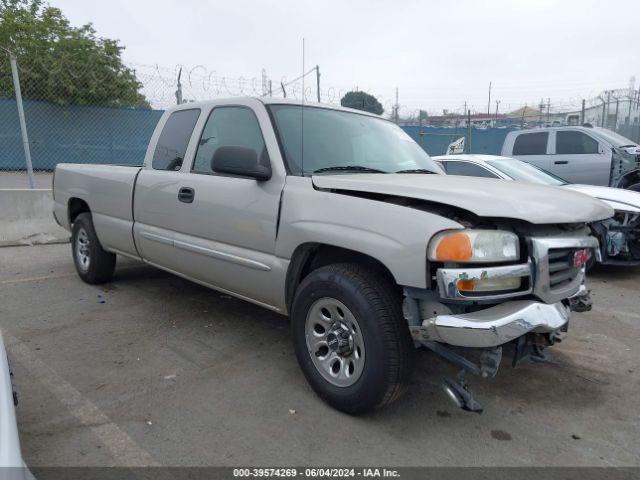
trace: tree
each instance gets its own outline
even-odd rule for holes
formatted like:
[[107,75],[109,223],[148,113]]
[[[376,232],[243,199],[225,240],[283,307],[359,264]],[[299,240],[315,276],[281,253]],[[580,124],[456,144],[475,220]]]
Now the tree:
[[[142,85],[137,79],[134,71],[123,64],[121,57],[124,47],[116,40],[98,37],[91,23],[74,28],[58,8],[44,4],[42,0],[0,0],[0,47],[13,53],[17,58],[22,94],[27,99],[48,101],[61,105],[90,105],[150,108],[145,98],[139,91]],[[0,96],[14,96],[11,74],[0,75]],[[0,49],[0,72],[10,72],[9,55]]]
[[374,96],[362,91],[355,90],[346,93],[341,100],[341,105],[345,107],[357,109],[380,115],[384,112],[384,109],[379,101]]

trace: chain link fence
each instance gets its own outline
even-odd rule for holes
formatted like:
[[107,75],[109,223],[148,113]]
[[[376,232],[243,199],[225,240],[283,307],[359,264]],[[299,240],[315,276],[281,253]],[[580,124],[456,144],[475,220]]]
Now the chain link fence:
[[[322,84],[318,66],[293,79],[269,77],[263,69],[259,78],[227,77],[201,66],[167,68],[145,65],[129,65],[119,69],[100,66],[84,65],[73,58],[16,60],[14,69],[10,68],[10,52],[0,52],[5,55],[0,72],[0,188],[50,188],[52,170],[60,162],[138,165],[142,163],[150,136],[164,110],[176,104],[232,96],[265,96],[300,99],[307,101],[339,104],[348,92],[362,89],[327,87]],[[635,141],[640,141],[640,93],[627,89],[609,91],[596,98],[584,101],[584,114],[579,101],[568,104],[522,106],[510,116],[474,113],[429,116],[426,112],[402,107],[393,92],[372,92],[372,96],[362,95],[348,106],[376,110],[395,120],[432,155],[445,153],[449,144],[462,136],[466,138],[466,148],[476,153],[498,154],[502,140],[509,128],[525,128],[541,124],[561,124],[588,122],[613,129]],[[22,102],[14,85],[20,85]]]

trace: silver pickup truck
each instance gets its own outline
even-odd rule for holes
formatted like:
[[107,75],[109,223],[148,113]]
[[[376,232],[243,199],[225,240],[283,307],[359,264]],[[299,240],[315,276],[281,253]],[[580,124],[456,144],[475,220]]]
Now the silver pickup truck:
[[108,282],[112,279],[117,255],[133,258],[290,317],[296,357],[304,374],[317,394],[339,410],[355,413],[382,406],[397,398],[411,370],[414,347],[425,346],[461,368],[459,377],[446,379],[446,391],[463,409],[481,411],[463,374],[469,372],[489,378],[497,373],[503,344],[515,344],[514,362],[544,355],[541,349],[561,339],[570,319],[569,298],[581,288],[586,260],[599,243],[589,235],[588,223],[613,216],[613,209],[598,200],[573,191],[494,180],[446,176],[439,166],[395,124],[373,115],[342,108],[267,99],[237,98],[178,106],[166,112],[156,126],[142,167],[58,164],[53,181],[56,222],[72,232],[72,254],[79,276],[88,283]]

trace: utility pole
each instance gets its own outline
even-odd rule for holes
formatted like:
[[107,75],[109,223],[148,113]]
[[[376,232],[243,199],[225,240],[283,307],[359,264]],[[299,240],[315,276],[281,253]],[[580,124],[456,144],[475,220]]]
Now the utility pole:
[[550,98],[548,98],[547,101],[547,123],[551,122],[550,121]]
[[467,112],[467,139],[465,147],[467,151],[466,153],[471,153],[471,115],[470,108]]
[[608,126],[608,118],[610,109],[610,105],[611,91],[608,91],[607,94],[607,103],[606,107],[605,124],[602,126]]
[[395,114],[395,123],[398,124],[399,122],[399,105],[398,100],[399,92],[398,94],[398,89],[396,86],[395,95],[395,108],[394,106]]
[[600,120],[601,127],[604,127],[605,125],[606,107],[606,103],[602,97],[600,96],[599,98],[602,103],[602,107],[601,122]]
[[496,108],[495,115],[496,123],[498,119],[498,115],[500,100],[496,100]]
[[489,84],[488,97],[488,101],[487,116],[491,115],[490,114],[491,100],[491,92],[492,84],[491,80]]
[[272,97],[272,80],[269,80],[269,96]]
[[316,69],[316,73],[317,93],[317,100],[319,104],[321,101],[320,79],[320,72],[319,67],[317,64],[315,68]]
[[580,125],[583,125],[585,122],[585,108],[586,100],[584,99],[582,99],[581,116]]
[[261,84],[262,90],[262,95],[260,96],[266,96],[267,92],[267,80],[266,69],[263,68],[261,74],[262,72],[262,86]]
[[544,103],[544,99],[541,98],[541,100],[539,106],[539,124],[542,125],[543,121]]
[[620,99],[616,98],[616,106],[614,122],[613,129],[615,131],[617,131],[618,120],[619,106],[619,100]]
[[177,80],[177,89],[175,93],[176,99],[177,104],[179,105],[183,104],[181,79],[182,67],[181,67],[179,71],[178,77]]

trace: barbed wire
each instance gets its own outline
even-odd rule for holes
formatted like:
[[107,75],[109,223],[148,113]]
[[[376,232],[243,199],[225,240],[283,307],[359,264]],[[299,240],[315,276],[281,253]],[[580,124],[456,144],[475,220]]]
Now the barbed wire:
[[[191,67],[180,64],[170,67],[140,64],[126,64],[120,69],[113,70],[98,68],[84,62],[86,58],[83,52],[60,52],[54,59],[48,52],[37,52],[29,54],[28,61],[18,53],[19,70],[25,75],[45,69],[53,75],[63,75],[71,82],[91,81],[95,83],[106,82],[112,78],[132,74],[139,85],[139,90],[152,109],[166,109],[176,103],[176,89],[181,88],[183,101],[195,101],[232,96],[263,96],[284,97],[308,101],[338,104],[348,91],[363,91],[375,97],[387,114],[393,113],[399,116],[413,116],[417,110],[416,105],[425,105],[422,109],[434,113],[444,111],[463,114],[465,109],[479,114],[493,109],[477,97],[465,101],[463,94],[457,98],[449,93],[452,87],[424,87],[409,86],[401,89],[403,101],[396,105],[391,88],[363,88],[356,86],[316,85],[314,81],[306,82],[303,90],[302,80],[315,72],[316,66],[290,80],[284,75],[277,77],[267,76],[263,69],[261,76],[229,76],[200,64]],[[604,102],[638,103],[640,95],[637,90],[625,87],[606,90],[590,89],[586,95],[572,95],[559,99],[524,100],[516,93],[533,87],[537,90],[547,84],[555,90],[567,90],[590,84],[586,82],[537,82],[529,81],[522,83],[501,85],[494,95],[499,99],[503,110],[517,110],[525,106],[551,113],[580,110],[583,100],[587,109],[600,105]],[[8,51],[5,46],[0,46],[4,52],[0,52],[4,57]],[[365,109],[374,105],[364,104]],[[48,85],[52,90],[58,86]]]

